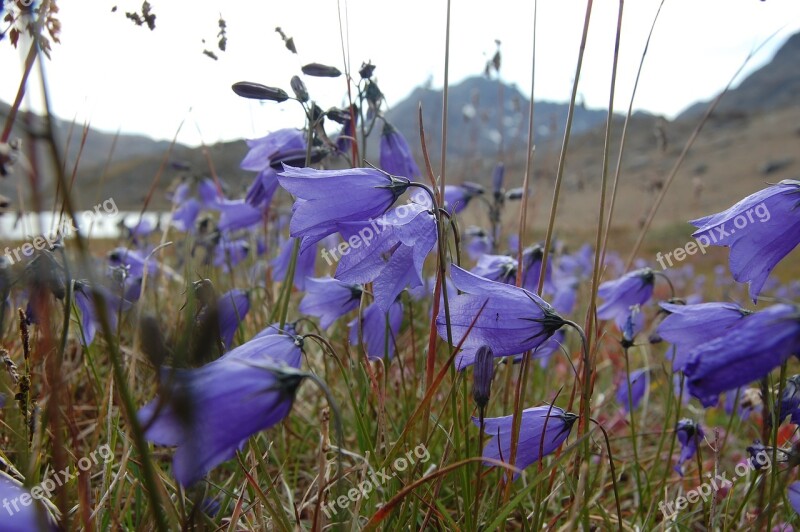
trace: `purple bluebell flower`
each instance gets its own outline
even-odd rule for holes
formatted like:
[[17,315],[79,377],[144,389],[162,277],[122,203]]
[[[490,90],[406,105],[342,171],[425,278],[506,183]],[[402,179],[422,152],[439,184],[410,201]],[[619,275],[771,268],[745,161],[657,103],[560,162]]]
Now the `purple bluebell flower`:
[[[81,343],[86,346],[91,345],[102,322],[92,294],[92,288],[86,283],[82,281],[74,281],[74,300],[80,314],[81,328]],[[104,287],[96,287],[97,293],[105,300],[107,322],[113,332],[117,329],[119,313],[130,309],[130,303],[113,294]]]
[[132,242],[137,245],[140,244],[141,240],[145,239],[153,233],[158,228],[151,220],[141,217],[136,220],[129,223],[123,219],[122,224]]
[[677,463],[673,468],[679,475],[683,476],[683,464],[690,460],[697,453],[698,445],[705,435],[701,426],[690,419],[684,418],[679,421],[676,427],[676,432],[677,438],[680,444],[680,454]]
[[173,213],[171,223],[173,227],[183,232],[191,232],[194,228],[195,221],[196,221],[201,209],[201,204],[196,198],[188,198],[177,207]]
[[790,357],[800,352],[800,310],[793,305],[777,304],[749,316],[723,334],[692,349],[687,355],[684,372],[688,380],[688,390],[706,406],[715,404],[720,393],[737,388],[764,377]]
[[484,188],[480,185],[468,182],[465,182],[461,185],[445,185],[444,197],[445,203],[444,207],[446,211],[457,214],[463,211],[474,197],[484,194]]
[[650,299],[654,290],[655,274],[651,268],[642,268],[628,273],[616,280],[604,282],[599,287],[597,295],[605,301],[597,310],[597,317],[604,320],[616,319],[620,315],[626,315],[632,305],[642,305]]
[[[356,135],[356,126],[359,118],[359,114],[357,106],[353,105],[351,114],[350,109],[336,110],[337,122],[341,124],[342,128],[336,138],[336,147],[339,153],[349,153],[351,149],[353,140]],[[330,119],[332,111],[329,111],[327,115]]]
[[781,421],[790,415],[792,424],[800,424],[800,375],[794,375],[788,379],[782,391],[780,402]]
[[627,375],[622,375],[616,394],[616,401],[625,412],[630,412],[630,407],[636,409],[643,398],[649,387],[650,378],[648,369],[641,369],[630,372],[630,387]]
[[476,266],[470,271],[475,275],[497,282],[506,284],[515,285],[518,268],[518,260],[507,255],[496,255],[484,254],[478,258]]
[[288,415],[303,375],[297,371],[301,358],[301,346],[294,339],[284,335],[270,335],[249,341],[216,360],[197,369],[162,369],[162,394],[139,410],[138,418],[146,430],[146,438],[156,444],[177,447],[173,461],[173,475],[184,486],[189,486],[198,481],[219,464],[232,458],[244,445],[249,437],[278,423]]
[[245,201],[250,205],[257,208],[262,208],[270,204],[273,197],[278,188],[277,172],[272,168],[266,168],[258,174],[248,189],[246,194]]
[[[363,314],[362,332],[366,353],[370,359],[393,358],[395,350],[395,346],[402,322],[403,316],[403,308],[401,302],[397,301],[389,307],[388,312],[384,312],[375,302],[365,308]],[[348,324],[350,331],[349,341],[352,346],[359,345],[359,325],[357,317]]]
[[479,227],[471,226],[466,229],[463,236],[466,240],[466,250],[470,259],[474,261],[478,260],[482,255],[490,252],[492,248],[492,238],[486,231]]
[[215,209],[220,201],[224,200],[222,193],[212,179],[208,178],[205,178],[198,183],[198,194],[203,205],[207,208]]
[[560,279],[554,283],[555,293],[552,302],[553,307],[561,314],[565,316],[571,314],[575,307],[577,300],[578,289],[580,285],[579,280],[575,277],[569,277]]
[[357,309],[359,305],[363,289],[362,285],[346,283],[329,277],[321,278],[307,278],[306,283],[306,294],[299,306],[299,312],[320,318],[320,327],[327,330],[337,319],[351,311]]
[[[41,502],[35,497],[20,483],[4,472],[0,472],[0,497],[4,505],[4,510],[0,512],[0,530],[6,532],[59,531],[52,516]],[[39,498],[42,498],[42,488],[37,488],[40,494]],[[54,482],[48,476],[49,482]],[[27,503],[21,502],[27,499]]]
[[248,190],[246,200],[251,206],[259,208],[268,205],[278,186],[277,173],[274,164],[287,152],[298,150],[305,150],[306,146],[305,136],[302,131],[290,128],[278,130],[258,139],[248,140],[247,144],[250,149],[240,165],[241,169],[259,172]]
[[[464,368],[459,359],[468,360],[481,345],[491,346],[495,356],[508,356],[535,349],[542,344],[566,323],[547,302],[527,290],[482,278],[453,265],[451,269],[451,278],[457,289],[464,292],[450,300],[450,321],[454,344],[458,344],[466,334],[482,306],[487,303],[462,346],[464,352],[455,360],[459,369]],[[437,319],[437,329],[442,339],[447,337],[444,309],[440,309]]]
[[421,205],[411,203],[396,207],[375,223],[340,223],[340,233],[349,244],[338,264],[335,277],[347,283],[358,284],[373,282],[373,291],[376,302],[385,312],[405,287],[413,288],[423,284],[422,270],[426,259],[437,241],[437,233],[435,220],[431,213]]
[[791,506],[797,514],[800,514],[800,481],[795,481],[790,484],[787,489],[787,496],[789,500]]
[[155,275],[159,270],[159,264],[157,259],[151,257],[148,261],[147,254],[136,250],[131,250],[124,247],[119,247],[109,252],[107,256],[109,265],[115,268],[121,268],[125,270],[129,276],[136,277],[140,277],[144,275],[145,267],[148,271],[148,275]]
[[399,176],[411,179],[421,176],[421,173],[414,159],[410,148],[406,140],[401,133],[387,122],[385,121],[380,142],[380,166],[386,172],[394,176]]
[[626,314],[618,315],[616,319],[616,324],[622,334],[622,338],[621,342],[623,347],[627,349],[633,346],[635,337],[641,332],[644,327],[644,315],[639,305],[632,305]]
[[[317,246],[312,246],[303,250],[301,245],[301,250],[299,251],[295,268],[294,285],[298,290],[305,290],[306,282],[306,278],[314,276],[315,265],[317,253]],[[295,239],[289,237],[280,247],[279,253],[271,262],[273,278],[274,280],[283,282],[287,274],[293,251]]]
[[222,200],[217,203],[217,208],[220,213],[220,217],[218,227],[219,231],[235,231],[241,229],[247,229],[261,224],[264,218],[264,212],[260,209],[254,207],[245,200]]
[[719,336],[724,334],[743,318],[753,313],[733,303],[719,303],[713,302],[694,305],[683,305],[668,303],[660,303],[661,308],[670,313],[658,326],[657,333],[664,340],[674,345],[677,350],[673,359],[673,371],[682,371],[686,363],[688,353],[697,346]]
[[279,173],[278,179],[282,187],[298,198],[293,205],[290,227],[290,235],[302,239],[301,249],[305,250],[326,236],[339,231],[339,224],[343,222],[358,222],[370,220],[383,215],[396,200],[410,186],[410,181],[401,177],[390,176],[378,170],[367,168],[359,168],[343,170],[316,170],[309,168],[296,168],[284,165],[284,170]]
[[746,449],[749,455],[750,455],[749,462],[753,466],[755,470],[760,470],[766,463],[769,459],[770,448],[762,444],[760,440],[755,440],[753,445],[747,447]]
[[229,240],[222,237],[214,248],[213,264],[215,267],[222,268],[225,272],[229,271],[240,263],[245,260],[250,252],[250,243],[243,239]]
[[494,356],[490,347],[485,345],[478,348],[475,357],[475,363],[473,375],[473,385],[472,392],[474,400],[479,409],[484,409],[487,405],[490,398],[491,388],[494,372]]
[[239,289],[234,289],[227,292],[220,297],[217,303],[218,320],[220,332],[220,337],[226,349],[230,347],[235,333],[244,320],[250,309],[250,301],[249,294]]
[[[538,288],[540,277],[544,249],[542,245],[536,244],[524,249],[522,254],[524,275],[523,282],[523,287],[532,292],[538,292]],[[552,261],[548,261],[545,270],[545,276],[543,288],[546,292],[554,292],[552,280]]]
[[800,202],[800,181],[784,180],[745,198],[725,211],[691,221],[692,225],[698,228],[692,235],[702,246],[714,245],[730,247],[729,266],[735,280],[742,283],[749,282],[749,294],[755,303],[772,269],[800,243],[800,228],[797,207]]
[[[515,463],[513,465],[522,470],[540,459],[554,452],[567,438],[575,421],[579,417],[556,406],[544,405],[523,409]],[[510,463],[513,415],[496,418],[488,418],[484,420],[484,432],[492,437],[483,449],[482,457]],[[473,417],[473,423],[480,427],[480,419]],[[485,466],[493,467],[495,465],[484,461]],[[519,474],[515,474],[514,479],[518,478]]]

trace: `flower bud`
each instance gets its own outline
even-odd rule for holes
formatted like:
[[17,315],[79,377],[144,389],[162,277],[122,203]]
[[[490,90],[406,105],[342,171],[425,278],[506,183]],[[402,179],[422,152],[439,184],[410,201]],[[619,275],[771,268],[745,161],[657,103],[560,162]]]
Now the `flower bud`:
[[250,82],[238,82],[232,85],[233,91],[238,95],[244,98],[262,100],[269,100],[279,102],[286,101],[289,97],[285,91],[279,88],[269,87],[258,83]]
[[341,71],[336,67],[325,65],[318,63],[311,63],[302,67],[302,72],[307,75],[317,77],[338,77],[341,75]]
[[485,408],[489,401],[494,369],[494,358],[493,353],[490,347],[486,345],[483,345],[476,351],[473,378],[473,398],[478,407],[481,409]]
[[306,102],[309,100],[309,96],[305,83],[296,75],[291,78],[290,84],[293,91],[297,99],[302,102]]

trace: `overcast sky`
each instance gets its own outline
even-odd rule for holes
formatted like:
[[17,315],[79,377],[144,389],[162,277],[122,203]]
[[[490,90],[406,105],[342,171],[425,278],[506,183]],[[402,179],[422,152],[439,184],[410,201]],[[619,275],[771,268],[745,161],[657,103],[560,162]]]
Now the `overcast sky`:
[[[142,8],[139,0],[105,2],[61,2],[62,44],[56,44],[47,68],[55,112],[64,119],[86,121],[103,130],[145,134],[158,139],[171,139],[184,119],[179,141],[188,144],[261,136],[276,128],[303,125],[297,103],[252,102],[235,96],[229,86],[244,79],[289,89],[289,80],[305,63],[318,62],[343,67],[337,0],[244,1],[240,0],[150,0],[157,18],[155,31],[135,26],[123,13]],[[751,60],[745,74],[762,65],[789,36],[800,29],[800,0],[666,0],[651,45],[634,107],[671,117],[692,103],[718,93],[752,50],[773,33],[779,34]],[[375,73],[390,105],[401,100],[415,87],[430,79],[435,87],[443,85],[445,0],[341,0],[351,67],[355,75],[362,61],[371,60],[377,67]],[[495,39],[502,40],[502,77],[528,94],[530,86],[533,0],[452,0],[450,84],[481,73],[486,60],[495,52]],[[585,0],[539,0],[536,99],[564,101],[569,99],[586,5]],[[606,108],[618,1],[595,0],[579,91],[588,106]],[[641,54],[660,0],[631,0],[625,3],[616,107],[626,109]],[[20,52],[0,41],[0,100],[13,101],[19,79]],[[343,79],[305,79],[313,98],[324,108],[343,104],[346,91]],[[215,48],[219,13],[228,24],[228,49],[215,62],[202,54],[204,47]],[[294,38],[299,54],[290,54],[274,29],[277,25]]]

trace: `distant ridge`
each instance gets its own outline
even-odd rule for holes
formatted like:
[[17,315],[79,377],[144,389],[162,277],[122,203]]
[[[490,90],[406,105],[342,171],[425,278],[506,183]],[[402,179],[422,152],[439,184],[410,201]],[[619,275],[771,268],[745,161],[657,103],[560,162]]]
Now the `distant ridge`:
[[[714,114],[748,113],[769,111],[786,107],[800,105],[800,33],[796,33],[788,38],[775,54],[771,61],[745,78],[737,87],[724,94]],[[699,102],[692,105],[679,115],[678,119],[695,116],[705,111],[710,102]]]

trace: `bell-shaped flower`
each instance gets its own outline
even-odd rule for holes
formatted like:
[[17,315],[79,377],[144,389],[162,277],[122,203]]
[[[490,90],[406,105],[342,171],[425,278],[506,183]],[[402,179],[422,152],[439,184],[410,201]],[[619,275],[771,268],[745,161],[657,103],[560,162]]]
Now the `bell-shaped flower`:
[[409,186],[411,182],[406,178],[392,176],[373,168],[358,168],[342,170],[317,170],[309,168],[296,168],[284,165],[283,171],[279,172],[278,179],[282,187],[297,198],[293,206],[290,227],[291,236],[302,239],[301,249],[305,250],[326,236],[339,231],[339,224],[345,222],[360,222],[374,219],[383,215]]
[[698,228],[692,235],[701,246],[716,245],[730,247],[729,265],[735,281],[749,284],[749,294],[755,303],[770,273],[779,262],[800,243],[800,226],[797,207],[800,200],[800,181],[784,180],[779,183],[757,192],[743,199],[725,211],[691,221],[692,225]]
[[673,469],[683,477],[683,464],[690,460],[696,454],[699,444],[703,439],[705,435],[701,426],[690,419],[684,418],[679,421],[675,429],[677,438],[680,445],[680,454],[677,463]]
[[724,334],[742,319],[753,313],[733,303],[702,303],[694,305],[682,305],[662,302],[659,306],[670,314],[658,325],[657,334],[664,340],[675,346],[675,355],[673,359],[673,371],[682,371],[686,363],[688,353],[695,347],[712,339]]
[[[451,277],[455,287],[463,293],[449,300],[450,324],[454,346],[464,339],[462,346],[463,351],[455,362],[460,370],[464,365],[459,359],[470,360],[480,345],[490,345],[495,356],[509,356],[536,349],[566,323],[548,303],[536,295],[524,289],[482,278],[453,265],[451,269]],[[442,307],[437,318],[437,328],[441,338],[447,338],[447,329],[444,310]],[[469,329],[474,320],[474,326]]]
[[387,122],[385,121],[380,141],[380,167],[386,172],[394,176],[399,176],[411,179],[417,178],[421,175],[420,171],[414,159],[407,141],[399,131]]
[[650,378],[648,369],[641,369],[630,372],[630,375],[622,375],[616,394],[616,400],[620,407],[626,412],[630,412],[631,408],[636,409],[643,398],[649,387]]
[[173,475],[184,486],[190,486],[201,479],[216,466],[234,457],[236,451],[242,449],[249,437],[278,423],[287,416],[292,406],[296,391],[303,377],[298,371],[301,358],[300,342],[286,335],[271,335],[251,340],[205,366],[195,369],[162,369],[161,394],[141,409],[137,415],[145,430],[146,438],[156,444],[177,447],[173,461]]
[[306,282],[306,293],[299,306],[299,312],[320,318],[320,327],[327,330],[337,319],[351,311],[358,308],[363,290],[362,285],[346,283],[330,277],[308,278]]
[[776,304],[761,311],[754,313],[727,330],[724,334],[697,346],[688,353],[684,371],[687,378],[687,389],[706,406],[714,406],[720,393],[741,387],[764,377],[790,357],[800,352],[800,308],[786,304]]
[[[367,356],[372,359],[393,358],[397,339],[402,324],[403,314],[403,308],[400,302],[396,300],[385,313],[375,302],[364,309],[361,327]],[[348,324],[350,330],[349,342],[353,346],[359,345],[359,321],[357,317]]]
[[654,288],[655,274],[651,268],[644,268],[630,272],[615,280],[602,283],[598,290],[598,296],[604,300],[603,304],[597,309],[597,317],[604,320],[616,319],[619,315],[627,315],[631,306],[644,304],[651,298]]
[[240,323],[243,322],[250,309],[250,299],[247,293],[238,289],[233,289],[220,296],[217,305],[218,320],[220,332],[220,338],[226,349],[231,345],[234,335],[239,327]]
[[[567,438],[575,421],[579,417],[556,406],[544,405],[528,408],[522,411],[515,463],[513,465],[522,470],[540,459],[554,452]],[[483,448],[482,458],[490,458],[510,464],[513,415],[502,417],[484,419],[484,432],[492,437]],[[480,427],[480,419],[473,417],[472,422]],[[495,465],[484,461],[485,466]],[[515,473],[514,480],[520,475]]]

